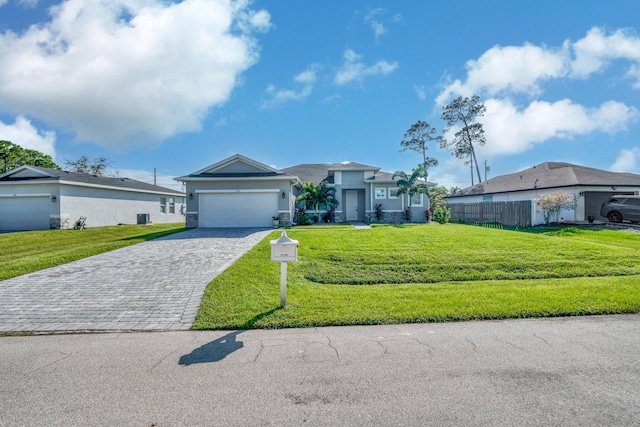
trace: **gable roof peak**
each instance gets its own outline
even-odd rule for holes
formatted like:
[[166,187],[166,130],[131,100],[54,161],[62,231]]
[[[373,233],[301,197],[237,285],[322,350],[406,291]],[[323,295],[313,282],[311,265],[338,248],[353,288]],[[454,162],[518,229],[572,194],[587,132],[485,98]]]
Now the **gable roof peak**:
[[244,164],[260,173],[283,174],[282,171],[249,158],[240,154],[236,154],[199,170],[189,175],[192,176],[206,174],[219,173],[230,166],[234,164],[240,163]]

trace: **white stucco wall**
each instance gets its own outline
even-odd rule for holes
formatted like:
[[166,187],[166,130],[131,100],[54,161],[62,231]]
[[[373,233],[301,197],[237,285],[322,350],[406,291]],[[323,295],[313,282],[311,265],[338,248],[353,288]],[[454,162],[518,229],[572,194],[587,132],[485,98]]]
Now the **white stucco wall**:
[[[577,205],[575,211],[571,210],[562,210],[559,216],[560,221],[586,221],[585,208],[585,200],[583,194],[587,192],[610,192],[613,190],[609,187],[595,186],[584,186],[580,187],[543,189],[509,193],[491,194],[492,202],[501,202],[530,200],[532,203],[532,225],[539,225],[545,223],[543,210],[537,204],[537,200],[539,196],[553,194],[560,190],[573,195],[577,198]],[[449,204],[462,203],[480,203],[485,201],[483,195],[449,198],[447,200]],[[621,191],[640,191],[640,187],[619,189]]]
[[[171,223],[184,221],[184,197],[179,197],[168,195],[144,193],[102,188],[84,187],[69,185],[61,185],[59,199],[61,218],[69,218],[71,225],[82,216],[87,218],[87,227],[123,224],[137,224],[137,214],[150,214],[151,223]],[[167,202],[166,213],[160,213],[160,201],[161,197],[166,197]],[[175,213],[169,213],[169,200],[173,196],[175,203]]]

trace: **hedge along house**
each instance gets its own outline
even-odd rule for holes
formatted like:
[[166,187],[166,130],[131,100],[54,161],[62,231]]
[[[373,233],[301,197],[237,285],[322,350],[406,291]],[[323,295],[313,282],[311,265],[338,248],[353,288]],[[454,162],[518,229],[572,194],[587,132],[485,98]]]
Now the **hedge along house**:
[[80,217],[86,217],[87,226],[91,227],[123,224],[184,222],[184,193],[158,186],[126,178],[103,177],[32,166],[22,166],[0,175],[0,230],[7,231],[57,229],[71,228]]
[[562,162],[546,162],[516,173],[499,176],[461,190],[446,199],[449,205],[525,201],[531,202],[531,225],[545,224],[544,212],[537,204],[537,199],[542,195],[549,195],[561,190],[575,196],[576,210],[563,210],[560,214],[560,221],[584,221],[591,217],[597,220],[608,221],[600,215],[600,207],[610,196],[618,194],[640,194],[640,175],[613,172]]
[[[191,174],[174,179],[186,183],[186,227],[271,227],[273,216],[279,216],[281,225],[292,225],[295,220],[295,210],[301,204],[295,201],[302,192],[302,183],[310,181],[317,185],[324,180],[334,189],[338,204],[335,214],[335,221],[367,221],[375,218],[375,204],[382,203],[384,222],[404,222],[404,210],[408,203],[407,196],[397,196],[397,181],[392,179],[392,175],[375,167],[356,163],[304,164],[281,169],[276,169],[241,155],[237,154]],[[412,217],[415,222],[425,222],[425,211],[429,205],[427,195],[417,195],[413,197]]]
[[[367,222],[376,220],[376,203],[381,205],[382,215],[379,222],[396,223],[405,222],[405,208],[409,206],[409,200],[407,195],[398,195],[397,180],[393,179],[391,173],[380,171],[379,167],[350,162],[343,163],[315,164],[303,164],[282,169],[287,173],[299,177],[300,181],[305,182],[310,181],[317,185],[324,180],[335,189],[335,194],[338,204],[335,213],[335,222],[350,221],[363,221]],[[425,210],[429,207],[429,200],[427,194],[417,194],[412,197],[411,204],[411,222],[426,222]]]

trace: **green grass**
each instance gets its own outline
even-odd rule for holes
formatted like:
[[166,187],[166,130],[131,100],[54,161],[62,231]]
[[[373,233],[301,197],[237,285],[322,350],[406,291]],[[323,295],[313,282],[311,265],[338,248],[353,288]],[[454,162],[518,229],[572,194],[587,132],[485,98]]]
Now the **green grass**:
[[3,280],[87,257],[185,230],[183,222],[170,224],[138,225],[129,225],[89,228],[85,230],[51,230],[35,231],[0,234],[0,280]]
[[263,241],[208,285],[193,329],[279,328],[330,325],[371,324],[596,314],[640,312],[640,235],[615,231],[572,229],[536,229],[532,233],[452,224],[434,226],[377,226],[370,230],[336,229],[312,230],[289,229],[288,236],[300,241],[299,263],[290,263],[287,308],[279,309],[279,264],[269,262],[269,240],[277,237],[275,233]]

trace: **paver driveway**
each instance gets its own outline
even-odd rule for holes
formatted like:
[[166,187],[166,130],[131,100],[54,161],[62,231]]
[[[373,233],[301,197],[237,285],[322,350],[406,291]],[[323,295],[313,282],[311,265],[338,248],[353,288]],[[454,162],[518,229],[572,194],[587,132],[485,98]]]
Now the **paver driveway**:
[[179,233],[0,282],[0,331],[160,330],[187,330],[193,324],[206,284],[273,230],[261,229],[193,229]]

